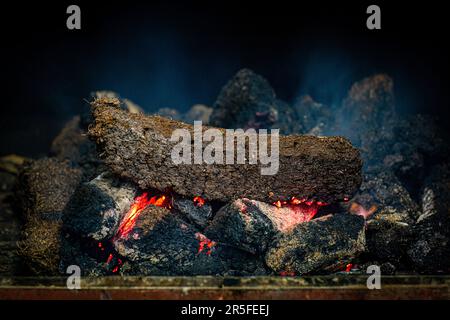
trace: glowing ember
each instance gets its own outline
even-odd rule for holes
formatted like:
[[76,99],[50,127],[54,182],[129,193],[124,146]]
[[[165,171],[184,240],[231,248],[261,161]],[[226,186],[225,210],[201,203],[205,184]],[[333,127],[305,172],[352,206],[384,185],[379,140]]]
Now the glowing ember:
[[321,201],[316,201],[304,199],[299,199],[295,197],[290,197],[292,198],[288,201],[283,201],[279,200],[272,203],[275,206],[279,208],[286,206],[293,206],[303,204],[305,204],[309,206],[315,205],[320,206],[325,206],[329,204]]
[[112,253],[111,255],[110,253],[106,262],[106,264],[108,264],[112,261],[113,257]]
[[212,249],[216,244],[216,242],[209,239],[204,235],[201,233],[198,232],[194,234],[196,238],[199,242],[199,248],[197,254],[199,254],[205,250],[206,249],[207,249],[206,253],[207,255],[211,255],[212,251]]
[[144,192],[143,194],[135,198],[134,202],[131,206],[129,210],[122,221],[117,233],[114,239],[126,238],[134,227],[137,220],[142,211],[149,205],[153,205],[161,207],[171,208],[170,202],[167,196],[163,195],[159,196],[154,196],[148,200],[148,193]]
[[366,210],[364,207],[359,204],[355,202],[353,202],[350,207],[350,212],[354,214],[359,215],[363,217],[366,219],[374,213],[377,209],[378,208],[374,205],[371,206],[370,209]]
[[205,204],[205,200],[199,196],[197,196],[193,198],[193,201],[196,206],[200,207],[204,205]]
[[353,264],[350,263],[346,265],[345,272],[350,272],[353,268]]
[[283,271],[281,271],[280,274],[280,276],[291,276],[291,277],[295,276],[295,272]]
[[299,199],[293,196],[289,201],[285,201],[279,200],[273,203],[271,203],[280,210],[279,214],[282,216],[275,214],[272,218],[276,225],[279,230],[283,232],[289,230],[299,223],[308,222],[317,214],[319,207],[328,205],[327,203],[319,201],[316,202],[311,200],[303,199]]

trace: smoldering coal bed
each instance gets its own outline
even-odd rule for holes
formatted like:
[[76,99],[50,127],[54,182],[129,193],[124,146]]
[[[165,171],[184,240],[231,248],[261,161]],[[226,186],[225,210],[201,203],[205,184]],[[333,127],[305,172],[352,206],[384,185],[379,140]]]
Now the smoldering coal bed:
[[[339,108],[331,108],[304,95],[292,106],[278,99],[267,80],[245,68],[238,72],[222,89],[213,108],[197,105],[184,115],[174,110],[162,109],[154,116],[146,116],[138,106],[109,92],[97,92],[91,104],[91,112],[78,116],[68,123],[54,140],[49,157],[23,161],[11,157],[2,159],[2,174],[11,181],[3,191],[2,209],[14,218],[2,222],[13,233],[9,239],[17,238],[19,255],[11,254],[3,257],[4,275],[31,275],[51,276],[65,274],[69,265],[79,266],[83,276],[99,277],[112,275],[131,276],[298,276],[336,274],[365,274],[367,266],[378,265],[384,274],[415,273],[448,274],[450,270],[450,181],[449,146],[436,119],[421,115],[402,117],[396,113],[392,78],[386,75],[375,75],[354,84]],[[280,129],[280,169],[276,176],[261,176],[258,165],[174,165],[170,160],[170,132],[178,127],[191,131],[194,119],[215,127],[229,128]],[[12,225],[20,215],[26,223]]]

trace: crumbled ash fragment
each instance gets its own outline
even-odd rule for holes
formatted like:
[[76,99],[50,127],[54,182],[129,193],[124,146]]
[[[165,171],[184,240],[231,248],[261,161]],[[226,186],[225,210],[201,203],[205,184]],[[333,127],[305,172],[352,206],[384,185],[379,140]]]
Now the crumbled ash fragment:
[[120,222],[133,201],[137,191],[135,187],[128,183],[121,181],[109,173],[104,173],[96,178],[79,186],[65,208],[63,218],[65,230],[73,234],[77,234],[81,237],[91,238],[97,240],[103,240],[113,237],[117,231]]
[[161,207],[148,206],[139,216],[134,227],[128,237],[116,239],[114,245],[118,253],[130,261],[130,273],[136,274],[155,275],[210,275],[223,274],[231,269],[244,272],[253,272],[262,266],[262,262],[252,255],[233,248],[221,245],[207,238],[193,226],[184,220],[180,214]]
[[312,273],[328,272],[337,271],[342,264],[349,262],[365,250],[365,236],[364,219],[358,216],[349,214],[336,214],[322,217],[297,225],[292,231],[280,234],[271,245],[266,254],[265,259],[267,265],[276,272],[293,272],[297,275]]
[[292,230],[296,225],[310,220],[316,213],[318,209],[317,204],[311,204],[289,205],[280,208],[271,204],[243,198],[234,201],[221,208],[204,232],[212,239],[220,239],[220,241],[252,253],[264,253],[276,234]]

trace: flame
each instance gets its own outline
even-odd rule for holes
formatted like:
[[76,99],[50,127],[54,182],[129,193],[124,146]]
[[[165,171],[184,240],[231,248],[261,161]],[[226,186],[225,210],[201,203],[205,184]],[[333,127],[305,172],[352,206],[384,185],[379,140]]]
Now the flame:
[[204,205],[205,203],[205,199],[201,198],[203,197],[197,196],[193,198],[193,201],[196,206],[200,207]]
[[148,193],[144,192],[143,194],[135,198],[133,203],[123,219],[120,225],[117,233],[115,239],[123,238],[127,238],[129,234],[134,227],[138,218],[141,213],[147,206],[152,205],[156,206],[161,207],[171,208],[170,202],[166,195],[154,196],[149,199],[148,197]]
[[199,232],[195,233],[195,235],[196,238],[199,242],[199,246],[197,254],[199,254],[205,250],[206,247],[209,250],[205,252],[207,255],[211,255],[213,247],[216,246],[216,242],[211,240],[201,233]]
[[353,214],[359,215],[366,219],[370,216],[375,212],[376,212],[377,208],[375,205],[373,205],[367,210],[361,205],[355,202],[353,202],[350,207],[349,211]]

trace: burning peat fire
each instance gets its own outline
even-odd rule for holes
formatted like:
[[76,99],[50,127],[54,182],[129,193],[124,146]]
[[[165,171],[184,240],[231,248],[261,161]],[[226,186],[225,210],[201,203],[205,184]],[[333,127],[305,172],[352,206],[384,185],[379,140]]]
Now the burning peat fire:
[[[21,170],[19,181],[21,189],[17,196],[27,222],[19,250],[33,272],[39,274],[63,274],[69,265],[78,265],[85,276],[122,275],[153,275],[176,276],[213,275],[251,276],[256,275],[299,276],[311,274],[364,272],[368,265],[379,265],[384,273],[406,272],[450,273],[450,224],[448,212],[450,205],[450,148],[435,120],[421,115],[400,118],[394,106],[393,81],[389,76],[381,74],[364,79],[354,84],[341,104],[332,109],[304,95],[291,105],[278,99],[267,80],[248,69],[240,70],[224,87],[212,108],[204,106],[182,115],[175,110],[160,110],[159,115],[170,114],[171,118],[132,113],[119,99],[98,93],[91,104],[92,117],[74,118],[52,143],[52,157],[29,161]],[[201,118],[208,126],[220,128],[279,128],[279,169],[276,176],[260,175],[260,165],[173,164],[170,155],[174,142],[169,139],[173,129],[193,130],[192,121]]]

